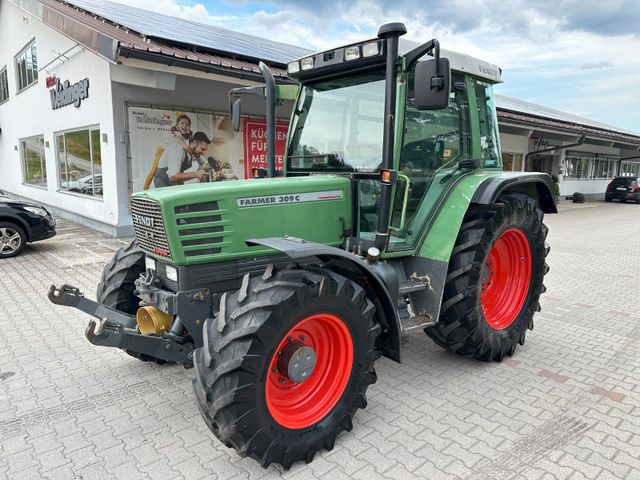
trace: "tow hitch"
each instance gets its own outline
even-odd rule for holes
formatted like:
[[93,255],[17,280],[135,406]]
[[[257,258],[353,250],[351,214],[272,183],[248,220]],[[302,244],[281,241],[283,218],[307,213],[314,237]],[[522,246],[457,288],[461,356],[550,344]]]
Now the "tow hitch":
[[192,344],[179,344],[174,341],[158,335],[143,335],[137,330],[135,317],[98,303],[86,298],[78,288],[66,284],[59,288],[54,285],[50,286],[48,297],[51,302],[58,305],[74,307],[96,318],[98,320],[91,319],[85,331],[85,335],[89,342],[95,345],[113,347],[128,350],[147,355],[170,362],[175,362],[187,365],[192,364],[193,348]]

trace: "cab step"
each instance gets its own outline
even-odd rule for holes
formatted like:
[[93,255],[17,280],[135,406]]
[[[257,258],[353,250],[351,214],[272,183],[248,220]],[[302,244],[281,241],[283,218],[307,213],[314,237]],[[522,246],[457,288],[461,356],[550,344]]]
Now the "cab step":
[[412,279],[408,279],[401,282],[399,286],[399,294],[405,294],[413,292],[427,289],[429,285],[423,281]]
[[401,319],[401,329],[403,333],[418,329],[423,329],[427,327],[435,325],[438,322],[429,316],[422,316],[416,315],[412,317],[406,317]]

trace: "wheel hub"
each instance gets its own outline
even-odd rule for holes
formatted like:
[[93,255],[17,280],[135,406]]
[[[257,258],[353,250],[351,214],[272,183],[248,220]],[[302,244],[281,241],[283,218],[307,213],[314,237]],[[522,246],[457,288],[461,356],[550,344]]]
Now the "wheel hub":
[[317,358],[314,349],[295,339],[285,346],[279,355],[278,364],[278,369],[282,375],[286,377],[293,382],[300,383],[308,379],[315,369]]
[[272,418],[283,427],[293,429],[307,428],[326,416],[342,397],[349,381],[354,359],[354,350],[353,341],[349,328],[340,317],[327,313],[320,313],[303,318],[288,331],[276,348],[269,364],[269,372],[265,384],[265,399]]

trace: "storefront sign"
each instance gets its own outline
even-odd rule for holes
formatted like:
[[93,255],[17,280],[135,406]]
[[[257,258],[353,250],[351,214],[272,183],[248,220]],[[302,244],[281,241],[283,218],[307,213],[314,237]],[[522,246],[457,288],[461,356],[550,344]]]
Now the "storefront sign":
[[[266,135],[266,120],[244,120],[244,156],[245,178],[252,178],[251,172],[253,168],[266,168],[266,146],[267,142]],[[284,156],[288,126],[285,122],[276,124],[276,170],[284,170]]]
[[46,88],[51,88],[55,86],[57,82],[58,78],[54,75],[49,75],[51,76],[47,76],[45,80]]
[[81,101],[88,98],[89,90],[89,82],[88,77],[71,85],[68,79],[61,83],[59,79],[56,79],[55,87],[50,90],[51,106],[53,110],[72,104],[77,108],[81,106]]

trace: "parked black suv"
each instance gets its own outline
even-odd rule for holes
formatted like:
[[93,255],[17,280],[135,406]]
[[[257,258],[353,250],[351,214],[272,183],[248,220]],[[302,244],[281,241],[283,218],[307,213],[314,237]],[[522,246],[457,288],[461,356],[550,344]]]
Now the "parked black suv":
[[605,201],[609,202],[616,199],[622,202],[629,201],[635,201],[636,203],[640,203],[640,178],[631,176],[623,176],[621,177],[617,177],[612,180],[607,187],[605,194]]
[[44,206],[9,198],[0,191],[0,259],[16,256],[23,250],[27,242],[32,242],[46,239],[55,236],[55,220]]

